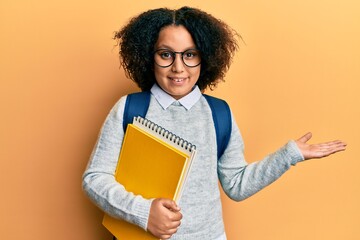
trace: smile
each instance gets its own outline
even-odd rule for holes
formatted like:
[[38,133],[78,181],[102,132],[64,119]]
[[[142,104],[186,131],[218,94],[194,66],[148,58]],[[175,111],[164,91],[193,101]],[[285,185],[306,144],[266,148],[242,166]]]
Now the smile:
[[172,81],[179,82],[181,82],[185,80],[187,78],[175,78],[169,77]]

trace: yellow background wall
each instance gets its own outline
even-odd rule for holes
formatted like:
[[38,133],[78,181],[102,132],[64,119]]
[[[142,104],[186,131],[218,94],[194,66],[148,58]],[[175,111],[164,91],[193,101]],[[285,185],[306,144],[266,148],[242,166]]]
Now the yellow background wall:
[[137,90],[120,69],[112,34],[132,16],[150,8],[166,6],[175,8],[185,5],[199,7],[226,21],[243,36],[244,41],[224,84],[220,84],[213,95],[224,98],[230,103],[245,140],[247,160],[251,163],[282,146],[289,138],[298,138],[308,130],[314,133],[313,143],[340,138],[348,143],[347,151],[324,159],[298,164],[276,182],[256,195],[240,203],[235,203],[223,196],[225,224],[229,240],[277,240],[360,239],[360,173],[359,149],[360,129],[360,2],[353,0],[312,1],[308,0],[238,1],[174,1],[137,1],[1,0],[0,5],[0,172],[0,239],[73,240],[85,239],[89,240],[110,239],[110,235],[101,225],[102,213],[87,200],[81,189],[81,177],[99,130],[109,110],[120,96]]

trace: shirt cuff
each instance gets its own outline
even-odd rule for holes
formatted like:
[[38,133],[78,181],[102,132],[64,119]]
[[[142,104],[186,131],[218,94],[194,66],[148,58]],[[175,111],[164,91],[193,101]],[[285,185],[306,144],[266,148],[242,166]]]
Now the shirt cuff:
[[134,207],[134,215],[137,216],[134,220],[134,224],[138,225],[146,231],[147,231],[148,220],[150,212],[150,210],[153,199],[149,200],[145,199],[141,199]]
[[294,140],[290,140],[287,144],[285,148],[286,149],[286,153],[289,157],[291,166],[292,165],[296,165],[297,163],[305,160],[303,155],[302,154],[295,141]]

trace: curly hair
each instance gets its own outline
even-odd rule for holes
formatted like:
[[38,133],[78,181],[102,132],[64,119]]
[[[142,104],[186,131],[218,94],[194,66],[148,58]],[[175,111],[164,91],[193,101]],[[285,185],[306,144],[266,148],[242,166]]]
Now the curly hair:
[[191,35],[197,48],[200,52],[201,56],[201,66],[199,79],[196,84],[199,86],[200,90],[205,90],[208,86],[211,90],[216,86],[219,81],[223,81],[226,73],[230,66],[234,54],[238,47],[235,31],[222,21],[199,9],[187,7],[183,7],[176,10],[164,8],[149,10],[131,19],[127,25],[115,33],[114,39],[118,41],[121,64],[124,69],[127,76],[135,82],[142,91],[149,90],[156,81],[154,73],[154,61],[153,57],[154,47],[158,39],[159,33],[164,27],[171,25],[177,26],[181,25],[185,27]]

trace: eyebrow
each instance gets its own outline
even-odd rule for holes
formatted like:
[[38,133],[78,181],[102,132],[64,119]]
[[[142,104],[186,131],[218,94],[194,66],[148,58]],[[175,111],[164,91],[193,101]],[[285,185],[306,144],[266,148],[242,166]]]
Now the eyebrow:
[[[175,51],[173,48],[165,44],[163,44],[158,46],[154,49],[156,50],[161,49],[168,49],[174,51]],[[184,51],[191,49],[196,49],[198,48],[194,45],[191,46],[186,48],[185,47]]]

